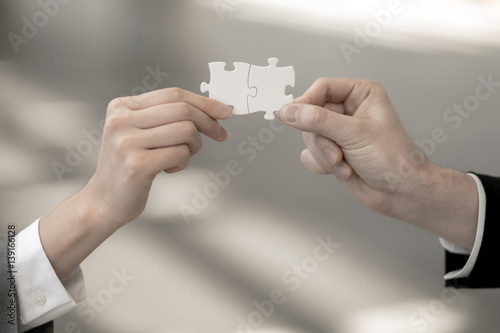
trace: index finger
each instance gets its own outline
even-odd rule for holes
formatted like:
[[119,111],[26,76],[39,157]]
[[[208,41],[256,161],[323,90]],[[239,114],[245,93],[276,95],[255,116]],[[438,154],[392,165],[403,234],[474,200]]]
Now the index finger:
[[361,104],[365,100],[367,96],[376,91],[379,92],[381,85],[375,81],[344,78],[320,78],[313,83],[301,97],[295,99],[294,103],[299,103],[310,104],[320,106],[324,106],[329,103],[338,104],[342,104],[344,108],[344,114],[352,115]]
[[224,119],[229,117],[232,114],[233,110],[223,103],[213,99],[203,96],[194,93],[180,88],[167,88],[149,92],[139,95],[127,97],[119,98],[119,102],[123,104],[132,110],[140,110],[164,104],[183,102],[189,104],[202,111],[214,119]]
[[284,123],[288,125],[304,132],[316,133],[332,140],[342,147],[348,143],[353,134],[357,132],[362,119],[333,112],[322,107],[310,104],[301,104],[295,103],[286,105],[281,108],[277,115]]

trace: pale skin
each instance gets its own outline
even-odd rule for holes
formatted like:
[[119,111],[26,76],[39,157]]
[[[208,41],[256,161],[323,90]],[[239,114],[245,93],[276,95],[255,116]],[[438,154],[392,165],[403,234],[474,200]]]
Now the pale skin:
[[216,141],[223,142],[229,137],[229,132],[218,124],[217,120],[231,117],[232,109],[217,101],[177,88],[169,88],[131,97],[118,98],[110,102],[107,112],[98,164],[94,175],[83,189],[57,206],[40,220],[39,229],[42,245],[56,273],[61,280],[68,276],[86,257],[119,228],[137,218],[144,210],[152,183],[156,176],[162,172],[173,173],[183,170],[188,165],[189,159],[202,148],[201,133]]
[[307,147],[301,154],[302,163],[317,174],[331,174],[349,190],[351,194],[376,212],[402,220],[470,250],[473,246],[477,227],[478,209],[478,196],[476,184],[472,177],[464,173],[439,167],[429,162],[420,154],[407,134],[385,90],[379,82],[366,80],[322,78],[318,80],[300,97],[292,104],[284,106],[278,114],[279,118],[288,125],[303,131],[303,137]]
[[[422,157],[407,134],[394,109],[384,88],[376,81],[322,78],[318,80],[301,96],[278,112],[278,117],[286,124],[302,131],[307,148],[301,152],[301,160],[310,169],[319,174],[332,174],[358,199],[376,212],[405,221],[468,249],[472,249],[476,232],[478,211],[478,195],[475,181],[464,173],[439,167],[430,163]],[[40,238],[45,251],[58,277],[63,280],[94,250],[119,228],[132,221],[143,212],[153,180],[160,172],[173,173],[183,170],[191,157],[201,149],[201,133],[216,141],[225,141],[230,134],[216,120],[231,117],[232,110],[220,102],[177,88],[170,88],[132,97],[116,98],[108,106],[99,159],[95,174],[82,190],[56,207],[40,220]]]

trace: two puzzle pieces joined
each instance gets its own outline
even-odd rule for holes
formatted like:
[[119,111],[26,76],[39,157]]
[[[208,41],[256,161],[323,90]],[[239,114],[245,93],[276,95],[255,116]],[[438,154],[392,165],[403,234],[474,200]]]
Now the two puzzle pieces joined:
[[209,92],[209,97],[234,107],[233,113],[239,115],[248,114],[260,111],[266,111],[265,119],[271,120],[274,119],[274,111],[278,111],[282,106],[293,102],[293,95],[286,95],[285,90],[287,86],[295,87],[295,72],[293,67],[277,67],[278,59],[274,58],[268,59],[269,66],[263,67],[251,65],[247,63],[235,62],[233,71],[225,71],[226,62],[213,62],[209,63],[211,78],[210,83],[203,82],[201,85],[201,92]]

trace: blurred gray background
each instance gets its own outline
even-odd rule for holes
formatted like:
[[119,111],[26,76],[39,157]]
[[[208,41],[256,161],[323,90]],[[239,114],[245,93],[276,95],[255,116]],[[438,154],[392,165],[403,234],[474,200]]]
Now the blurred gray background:
[[[185,0],[181,1],[77,0],[51,7],[43,6],[52,1],[24,2],[9,0],[0,2],[0,223],[25,227],[86,184],[95,168],[99,145],[88,145],[85,133],[97,130],[111,98],[134,94],[144,89],[143,80],[151,70],[163,71],[156,88],[178,86],[199,93],[200,82],[209,81],[209,61],[240,61],[265,66],[269,57],[279,57],[281,66],[295,66],[297,85],[286,90],[299,97],[316,78],[324,76],[377,79],[384,84],[410,136],[418,140],[430,139],[433,128],[444,128],[448,141],[438,144],[429,159],[444,167],[500,175],[498,155],[500,91],[495,92],[455,130],[442,119],[445,111],[474,93],[480,75],[500,82],[500,5],[498,1],[401,1],[401,12],[390,17],[388,24],[371,33],[370,43],[347,59],[341,49],[342,42],[353,45],[356,32],[376,22],[373,13],[389,9],[389,1]],[[247,116],[236,116],[222,123],[232,132],[229,140],[221,144],[204,139],[204,149],[193,158],[188,169],[175,175],[160,175],[153,187],[147,209],[141,217],[115,234],[83,263],[89,302],[56,321],[56,332],[114,333],[237,332],[241,320],[254,322],[253,332],[364,332],[497,332],[499,323],[497,290],[463,290],[449,302],[443,302],[444,255],[437,238],[406,224],[371,212],[331,177],[312,174],[300,163],[299,155],[304,146],[299,132],[289,128],[268,138],[270,124],[258,113]],[[192,203],[196,191],[212,181],[209,174],[224,170],[230,160],[236,160],[243,170],[187,225],[177,206]],[[317,238],[329,237],[341,246],[325,261],[318,263],[295,291],[282,276],[293,267],[308,261],[318,244]],[[64,164],[68,150],[91,146],[72,172],[57,176],[53,163]],[[268,316],[257,314],[254,303],[268,300],[273,289],[281,289],[287,299]],[[237,147],[259,133],[268,142],[250,163]],[[120,272],[129,276],[118,292],[110,286]],[[9,32],[25,38],[11,44]],[[40,25],[30,31],[26,21]]]

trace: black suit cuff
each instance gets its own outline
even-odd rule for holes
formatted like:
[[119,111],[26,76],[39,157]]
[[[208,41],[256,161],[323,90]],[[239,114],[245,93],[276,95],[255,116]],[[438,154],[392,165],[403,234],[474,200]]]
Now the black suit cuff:
[[[446,286],[452,286],[458,288],[495,288],[500,287],[500,277],[497,272],[496,259],[500,257],[500,246],[499,242],[500,232],[500,178],[484,175],[476,174],[481,181],[485,191],[486,197],[486,211],[483,238],[476,262],[468,278],[459,278],[446,281]],[[445,260],[447,272],[463,268],[468,259],[468,256],[446,252]]]

